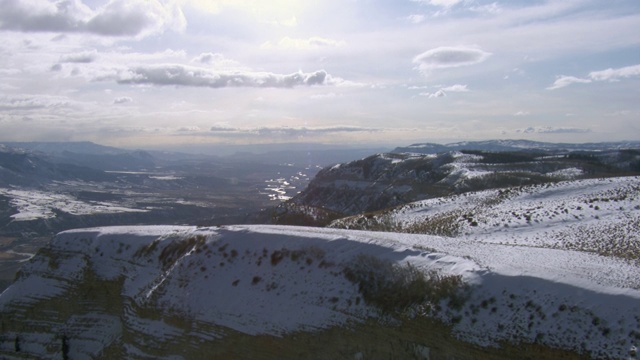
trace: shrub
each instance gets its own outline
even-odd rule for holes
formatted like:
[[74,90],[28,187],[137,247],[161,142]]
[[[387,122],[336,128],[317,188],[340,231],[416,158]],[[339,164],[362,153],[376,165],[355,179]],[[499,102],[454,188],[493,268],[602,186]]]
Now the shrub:
[[367,255],[360,255],[344,269],[344,275],[351,282],[358,285],[358,289],[365,301],[369,304],[377,307],[385,313],[404,313],[411,307],[417,305],[435,305],[448,298],[450,305],[458,306],[464,302],[463,293],[464,284],[461,276],[448,276],[442,275],[435,271],[424,272],[409,263],[399,264]]

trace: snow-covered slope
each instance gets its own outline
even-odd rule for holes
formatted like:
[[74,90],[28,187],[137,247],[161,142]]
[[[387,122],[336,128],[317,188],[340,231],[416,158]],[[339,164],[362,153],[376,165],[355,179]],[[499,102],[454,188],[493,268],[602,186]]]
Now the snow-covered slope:
[[322,169],[302,192],[278,208],[274,217],[275,223],[281,224],[326,226],[330,221],[343,217],[380,210],[416,201],[475,191],[554,182],[565,180],[592,178],[598,176],[618,176],[622,174],[637,175],[640,168],[640,152],[633,150],[592,153],[570,153],[518,152],[449,151],[436,154],[398,153],[378,154],[359,160]]
[[443,235],[459,238],[474,242],[495,243],[513,246],[538,247],[584,251],[640,262],[640,177],[619,177],[615,178],[589,179],[475,192],[416,202],[374,214],[356,216],[337,220],[330,226],[340,228],[391,231]]
[[256,225],[213,228],[179,227],[123,227],[86,229],[63,232],[23,267],[15,283],[0,295],[0,355],[4,358],[323,358],[458,358],[521,358],[534,348],[533,358],[553,358],[560,355],[549,348],[562,348],[591,357],[618,359],[633,356],[633,347],[640,343],[640,272],[637,266],[622,259],[578,251],[513,246],[506,244],[424,235],[313,228]]

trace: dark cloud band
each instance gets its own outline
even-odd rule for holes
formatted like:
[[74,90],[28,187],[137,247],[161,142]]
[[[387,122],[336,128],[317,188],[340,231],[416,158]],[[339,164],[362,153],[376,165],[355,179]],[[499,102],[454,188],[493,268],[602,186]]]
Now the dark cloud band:
[[298,86],[326,85],[331,83],[331,77],[323,70],[308,73],[298,72],[290,74],[277,74],[265,72],[219,72],[203,68],[180,65],[156,65],[152,66],[142,66],[130,69],[119,76],[117,82],[123,84],[149,84],[161,86],[171,85],[178,86],[208,87],[213,88],[238,87],[279,88],[290,88]]

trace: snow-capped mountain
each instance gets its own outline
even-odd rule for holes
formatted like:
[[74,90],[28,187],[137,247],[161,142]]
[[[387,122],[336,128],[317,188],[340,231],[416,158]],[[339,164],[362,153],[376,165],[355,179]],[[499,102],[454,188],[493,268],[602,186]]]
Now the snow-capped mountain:
[[569,143],[555,143],[541,142],[526,140],[510,140],[503,140],[468,141],[445,144],[427,143],[418,143],[403,147],[399,147],[393,150],[394,153],[409,153],[432,154],[450,151],[470,150],[491,151],[545,151],[550,152],[565,151],[604,151],[630,149],[636,149],[640,148],[640,142],[636,141],[618,142],[588,143],[575,144]]
[[207,228],[167,226],[98,228],[62,232],[23,267],[14,284],[0,295],[1,336],[0,353],[4,358],[56,357],[79,358],[153,358],[278,357],[365,358],[369,355],[408,358],[476,358],[486,356],[517,358],[534,353],[533,358],[558,358],[563,350],[593,358],[634,358],[640,341],[640,236],[640,177],[564,181],[554,184],[477,192],[446,198],[422,201],[388,212],[341,221],[340,226],[387,223],[395,230],[444,228],[449,236],[299,227],[253,225]]

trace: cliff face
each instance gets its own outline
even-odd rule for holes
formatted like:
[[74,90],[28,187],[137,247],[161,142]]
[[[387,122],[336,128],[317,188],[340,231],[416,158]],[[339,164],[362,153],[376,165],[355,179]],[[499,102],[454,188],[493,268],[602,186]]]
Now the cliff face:
[[[22,269],[13,285],[0,295],[0,357],[9,359],[216,358],[286,359],[313,358],[378,358],[455,359],[546,358],[621,358],[639,338],[640,310],[638,291],[577,285],[568,281],[573,275],[561,268],[556,279],[541,278],[533,260],[520,262],[523,276],[499,271],[505,267],[495,245],[481,244],[459,250],[459,255],[446,255],[451,250],[449,239],[428,236],[273,226],[244,226],[209,228],[156,226],[85,229],[60,233]],[[551,251],[539,249],[522,257],[549,257]],[[575,267],[569,256],[557,258],[569,268]],[[460,256],[470,249],[480,249],[469,257]],[[540,268],[555,266],[546,262]]]

